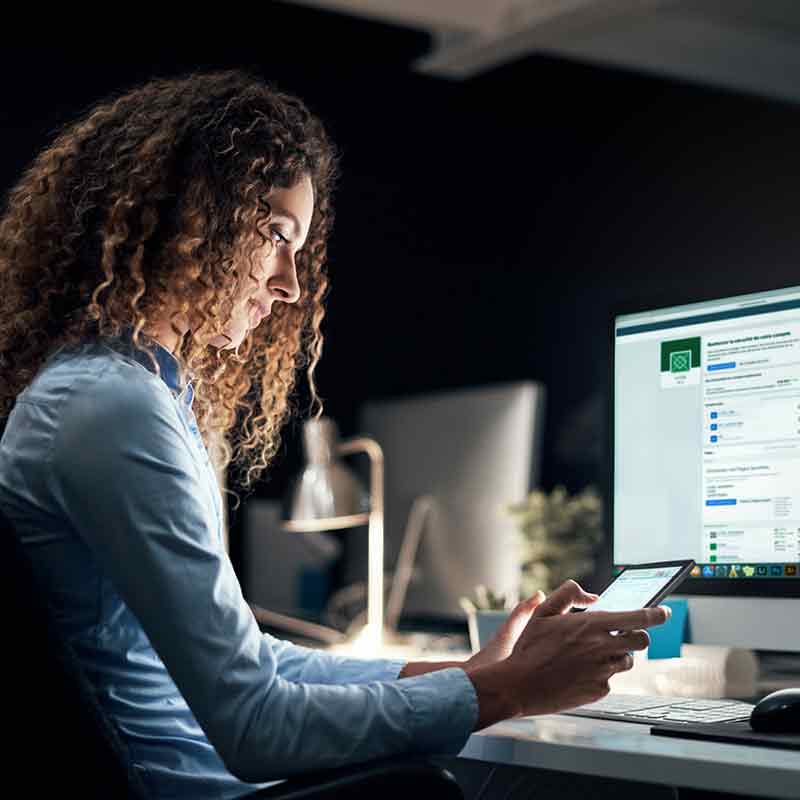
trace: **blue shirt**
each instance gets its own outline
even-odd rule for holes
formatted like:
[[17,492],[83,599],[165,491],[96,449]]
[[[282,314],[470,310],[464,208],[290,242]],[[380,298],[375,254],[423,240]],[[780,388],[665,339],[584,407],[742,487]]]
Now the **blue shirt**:
[[477,722],[478,704],[473,685],[463,670],[455,667],[398,680],[403,661],[349,659],[297,646],[261,632],[245,599],[223,544],[220,489],[192,413],[192,385],[179,386],[176,360],[166,349],[158,347],[159,378],[143,354],[91,340],[78,348],[57,350],[17,399],[0,442],[0,506],[10,518],[44,585],[62,627],[154,798],[232,798],[297,773],[406,752],[457,753]]

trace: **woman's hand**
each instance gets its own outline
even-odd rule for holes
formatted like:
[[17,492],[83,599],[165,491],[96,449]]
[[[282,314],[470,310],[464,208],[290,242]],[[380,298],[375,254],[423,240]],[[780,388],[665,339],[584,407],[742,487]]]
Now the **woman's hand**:
[[540,617],[562,612],[564,592],[569,593],[574,605],[588,605],[596,600],[598,595],[586,592],[573,581],[568,581],[556,590],[549,600],[541,589],[528,599],[519,603],[510,613],[509,617],[489,642],[465,663],[465,668],[473,668],[496,663],[510,656],[519,637],[533,616]]
[[516,640],[510,655],[502,661],[475,668],[464,666],[477,691],[480,711],[477,729],[512,716],[554,713],[598,700],[609,693],[609,679],[616,673],[630,669],[633,665],[632,652],[646,649],[650,641],[645,628],[665,623],[670,613],[669,608],[659,607],[627,612],[568,613],[572,607],[589,605],[593,601],[574,581],[568,581],[536,608]]
[[521,633],[536,610],[545,599],[545,594],[541,591],[537,591],[532,597],[519,603],[510,613],[508,618],[499,629],[491,640],[464,664],[465,668],[475,668],[496,663],[508,657],[511,653]]
[[545,593],[538,591],[530,598],[520,603],[511,611],[509,616],[490,641],[481,649],[465,661],[417,662],[408,662],[401,671],[398,677],[403,678],[422,674],[440,669],[456,666],[469,670],[498,663],[510,655],[521,633],[528,623],[537,607],[545,600]]

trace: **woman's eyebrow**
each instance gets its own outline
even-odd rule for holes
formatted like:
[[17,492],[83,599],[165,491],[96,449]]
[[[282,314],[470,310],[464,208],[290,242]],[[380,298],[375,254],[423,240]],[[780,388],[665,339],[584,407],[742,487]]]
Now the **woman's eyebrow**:
[[272,218],[282,217],[288,220],[292,223],[294,230],[294,235],[299,237],[300,229],[300,225],[298,220],[294,214],[287,210],[272,204]]

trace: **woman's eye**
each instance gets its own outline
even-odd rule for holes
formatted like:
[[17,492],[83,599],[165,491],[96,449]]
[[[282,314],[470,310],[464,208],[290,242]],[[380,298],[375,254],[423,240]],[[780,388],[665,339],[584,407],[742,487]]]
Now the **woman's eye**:
[[288,239],[282,235],[280,231],[276,229],[272,229],[271,231],[275,241],[281,242],[287,244],[289,243]]

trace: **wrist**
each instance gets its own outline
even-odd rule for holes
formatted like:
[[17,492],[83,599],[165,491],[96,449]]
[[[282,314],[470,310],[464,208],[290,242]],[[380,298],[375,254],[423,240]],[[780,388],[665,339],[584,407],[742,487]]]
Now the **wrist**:
[[468,671],[473,670],[481,666],[480,651],[476,652],[462,664],[463,668]]
[[479,707],[479,717],[475,730],[479,730],[500,721],[522,715],[522,707],[517,689],[517,681],[513,674],[513,666],[505,660],[493,664],[471,668],[464,664],[463,666],[475,689]]
[[416,662],[407,662],[398,675],[399,679],[410,677],[453,667],[465,667],[465,662],[455,661],[427,662],[420,661]]

